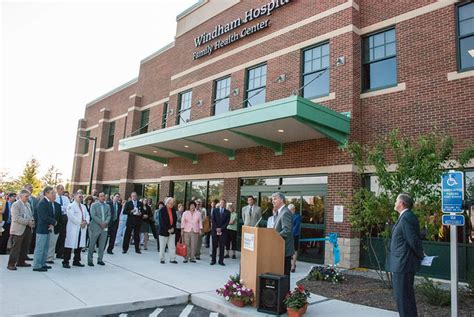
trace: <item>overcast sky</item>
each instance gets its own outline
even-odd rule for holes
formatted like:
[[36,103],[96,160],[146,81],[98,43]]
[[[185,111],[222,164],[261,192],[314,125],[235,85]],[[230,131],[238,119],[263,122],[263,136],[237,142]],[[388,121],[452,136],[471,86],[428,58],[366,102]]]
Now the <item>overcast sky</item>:
[[54,2],[38,1],[1,1],[1,62],[1,89],[2,105],[0,111],[0,170],[7,170],[11,176],[19,175],[27,161],[34,156],[41,164],[41,175],[52,164],[59,168],[64,181],[71,178],[77,123],[84,115],[85,104],[103,94],[138,76],[139,61],[174,40],[176,26],[176,16],[198,0],[115,1],[63,1]]

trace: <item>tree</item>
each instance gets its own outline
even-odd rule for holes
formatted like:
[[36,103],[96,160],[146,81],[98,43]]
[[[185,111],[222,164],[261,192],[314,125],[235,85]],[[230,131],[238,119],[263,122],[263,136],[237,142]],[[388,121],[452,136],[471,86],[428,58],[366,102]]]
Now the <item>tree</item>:
[[62,182],[62,180],[57,176],[60,174],[58,169],[53,165],[51,165],[48,169],[45,174],[41,179],[43,186],[51,186],[53,187]]
[[40,164],[34,157],[30,161],[26,162],[25,168],[23,170],[22,174],[19,178],[14,181],[15,187],[16,192],[25,186],[25,185],[30,184],[33,186],[33,195],[37,195],[41,189],[41,182],[38,178],[38,172]]

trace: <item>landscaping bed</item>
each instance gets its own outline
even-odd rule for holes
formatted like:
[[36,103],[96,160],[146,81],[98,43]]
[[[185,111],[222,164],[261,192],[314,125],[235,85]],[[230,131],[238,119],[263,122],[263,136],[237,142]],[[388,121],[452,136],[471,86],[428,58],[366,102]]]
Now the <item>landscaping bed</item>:
[[[298,285],[302,284],[309,292],[329,298],[388,310],[396,311],[396,305],[392,294],[392,290],[386,288],[380,280],[357,275],[344,274],[344,281],[334,284],[328,281],[312,280],[304,279],[299,281]],[[435,316],[439,317],[450,316],[450,306],[439,307],[429,304],[425,297],[421,295],[417,288],[416,293],[418,315],[429,317]],[[474,297],[470,297],[459,293],[459,316],[474,316]]]

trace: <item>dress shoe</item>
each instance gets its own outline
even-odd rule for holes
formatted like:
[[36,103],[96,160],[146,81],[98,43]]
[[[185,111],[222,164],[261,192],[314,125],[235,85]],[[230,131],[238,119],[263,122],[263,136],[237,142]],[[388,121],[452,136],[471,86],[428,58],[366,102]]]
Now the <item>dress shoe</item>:
[[122,254],[126,254],[128,252],[126,251],[122,251]]
[[141,251],[139,250],[135,252],[138,254],[141,254]]
[[165,261],[161,260],[163,261],[160,261],[161,264],[165,264]]
[[222,262],[217,263],[222,266],[224,266],[226,265]]
[[54,264],[54,261],[46,261],[47,264]]
[[230,256],[229,255],[225,255],[224,258],[229,258]]
[[183,263],[188,263],[188,260],[184,260]]
[[88,265],[89,266],[93,267],[95,265],[91,262],[89,262]]
[[60,255],[57,255],[56,257],[57,259],[61,259],[64,258]]
[[47,272],[47,269],[45,268],[33,268],[33,271],[40,272]]
[[9,270],[13,270],[11,271],[17,270],[16,266],[12,265],[8,265],[7,268]]
[[26,257],[25,261],[32,261],[33,259],[34,258]]
[[170,263],[174,264],[178,264],[178,263],[175,259],[174,261],[170,261]]
[[202,259],[198,256],[196,256],[195,258],[196,260],[200,260]]
[[109,254],[113,255],[114,253],[111,251],[107,251],[107,254]]
[[48,269],[52,269],[52,267],[47,265],[43,266],[42,268]]
[[82,267],[86,266],[85,265],[79,262],[73,262],[73,266]]
[[236,259],[236,256],[234,255],[233,254],[232,259]]
[[71,267],[68,263],[64,263],[62,264],[63,268],[70,269]]
[[211,265],[215,265],[216,263],[217,262],[213,261],[209,264]]
[[196,261],[194,260],[190,260],[191,263],[196,263]]
[[102,261],[98,261],[97,264],[103,266],[106,264]]
[[20,267],[31,267],[32,265],[28,263],[19,263],[15,266]]

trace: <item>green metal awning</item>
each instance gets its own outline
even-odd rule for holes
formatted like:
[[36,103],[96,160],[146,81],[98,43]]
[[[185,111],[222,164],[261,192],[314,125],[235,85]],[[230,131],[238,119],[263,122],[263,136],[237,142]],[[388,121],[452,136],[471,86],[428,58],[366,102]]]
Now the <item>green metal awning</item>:
[[198,156],[206,153],[217,152],[227,156],[231,160],[235,159],[235,150],[258,146],[263,146],[269,148],[277,155],[283,155],[283,144],[293,142],[321,138],[329,138],[340,144],[346,143],[350,129],[350,121],[349,117],[317,104],[299,96],[292,96],[287,98],[269,102],[253,107],[245,108],[155,131],[123,139],[119,143],[119,150],[132,153],[163,163],[167,163],[169,158],[182,157],[189,159],[194,163],[198,163]]

